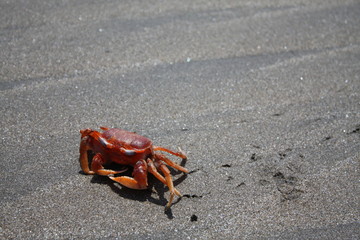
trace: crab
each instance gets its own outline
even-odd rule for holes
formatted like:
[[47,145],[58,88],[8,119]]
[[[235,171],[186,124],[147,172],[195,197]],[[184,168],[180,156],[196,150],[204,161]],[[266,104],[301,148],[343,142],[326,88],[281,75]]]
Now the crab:
[[[184,173],[188,173],[187,169],[175,163],[164,155],[154,151],[162,151],[174,155],[183,159],[188,159],[185,154],[179,147],[179,152],[174,152],[166,148],[158,146],[154,146],[151,140],[135,133],[116,128],[99,127],[105,132],[99,132],[88,128],[81,130],[80,155],[79,159],[82,170],[85,174],[94,174],[107,176],[114,181],[128,188],[141,190],[148,188],[148,181],[147,176],[148,172],[155,176],[159,180],[169,188],[170,196],[166,208],[169,208],[172,204],[175,195],[182,197],[180,193],[174,186],[170,172],[167,165]],[[104,168],[104,164],[115,163],[123,165],[128,165],[133,167],[132,177],[126,176],[113,176],[128,169],[117,171]],[[92,159],[90,167],[89,165],[88,152],[90,150],[95,154]]]

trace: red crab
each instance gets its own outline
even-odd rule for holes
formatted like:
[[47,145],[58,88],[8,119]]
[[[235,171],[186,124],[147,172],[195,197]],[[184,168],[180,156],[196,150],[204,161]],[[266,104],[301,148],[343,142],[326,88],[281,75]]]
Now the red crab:
[[[165,148],[153,145],[151,140],[135,133],[116,128],[99,127],[105,131],[101,133],[91,129],[86,129],[80,130],[81,135],[80,152],[80,164],[83,171],[86,174],[110,175],[120,173],[124,171],[116,171],[108,169],[104,169],[103,165],[113,162],[120,164],[133,166],[133,177],[125,176],[114,177],[109,176],[113,180],[131,189],[145,189],[148,187],[147,176],[148,171],[164,184],[168,186],[170,193],[170,197],[166,208],[170,207],[175,195],[181,196],[180,192],[174,188],[172,178],[169,169],[165,164],[185,173],[189,173],[187,169],[173,162],[163,155],[154,151],[164,151],[173,155],[186,159],[186,155],[181,150],[178,152],[174,152]],[[91,163],[91,168],[89,168],[88,154],[87,153],[88,149],[95,153]],[[162,176],[159,172],[163,172]]]

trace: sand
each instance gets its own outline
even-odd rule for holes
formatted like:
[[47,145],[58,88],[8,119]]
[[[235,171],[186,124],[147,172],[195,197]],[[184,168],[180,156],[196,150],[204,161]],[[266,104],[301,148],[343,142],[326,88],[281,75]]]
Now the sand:
[[[358,239],[360,235],[359,191],[360,133],[360,7],[359,1],[220,1],[42,1],[2,1],[0,11],[0,59],[1,166],[0,239],[341,239]],[[175,150],[180,146],[188,155],[188,160],[182,163],[192,172],[186,175],[173,171],[174,183],[184,197],[177,198],[170,211],[164,211],[169,195],[168,189],[153,177],[149,177],[150,190],[138,191],[124,188],[105,177],[80,174],[79,157],[80,128],[117,127],[136,132],[152,139],[155,144]],[[182,161],[171,156],[176,163]]]

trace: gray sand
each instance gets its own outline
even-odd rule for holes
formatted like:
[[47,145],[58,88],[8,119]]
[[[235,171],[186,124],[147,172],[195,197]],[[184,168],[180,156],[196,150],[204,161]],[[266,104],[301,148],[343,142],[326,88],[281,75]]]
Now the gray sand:
[[[237,239],[241,238],[258,239],[355,239],[360,237],[359,175],[360,145],[360,3],[356,1],[247,1],[98,1],[1,1],[0,6],[0,59],[1,166],[0,175],[1,185],[0,239]],[[189,155],[185,166],[192,172],[187,176],[173,171],[176,187],[185,195],[168,211],[163,211],[169,195],[166,187],[150,176],[151,189],[143,191],[126,189],[106,178],[81,174],[78,161],[80,128],[118,127],[150,137],[155,144],[174,149],[180,147]]]

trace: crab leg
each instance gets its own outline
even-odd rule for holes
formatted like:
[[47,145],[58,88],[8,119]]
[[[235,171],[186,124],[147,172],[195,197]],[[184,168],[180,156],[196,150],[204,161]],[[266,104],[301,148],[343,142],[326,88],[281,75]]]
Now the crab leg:
[[148,187],[147,178],[147,165],[145,161],[146,160],[140,160],[135,164],[133,172],[133,178],[131,177],[126,176],[114,177],[109,177],[113,180],[128,188],[140,190],[142,189],[146,189]]
[[[168,202],[166,206],[166,208],[169,208],[171,205],[173,201],[175,194],[181,196],[181,195],[174,187],[170,171],[164,163],[162,163],[160,159],[156,159],[154,163],[153,163],[151,159],[148,159],[148,164],[150,168],[149,172],[153,172],[155,173],[154,176],[156,177],[165,184],[166,184],[169,189],[170,193],[170,197]],[[157,170],[159,170],[164,174],[165,178],[160,175]],[[165,179],[165,183],[164,181]]]
[[183,159],[187,159],[187,157],[185,153],[179,148],[179,152],[174,152],[166,148],[158,146],[155,146],[153,147],[154,151],[164,151],[176,156],[177,156]]
[[[150,159],[147,160],[148,166],[148,171],[152,174],[159,180],[164,184],[167,185],[166,179],[158,172],[155,166],[153,161]],[[175,188],[174,187],[175,194],[179,196],[182,196],[180,192]]]
[[168,202],[166,206],[166,208],[169,208],[171,205],[173,201],[174,197],[176,193],[175,192],[175,187],[174,189],[172,178],[169,170],[164,164],[160,164],[158,167],[163,174],[164,174],[166,182],[167,187],[168,186],[170,193],[170,197]]
[[155,154],[155,157],[160,160],[164,162],[168,165],[180,171],[187,173],[190,172],[187,169],[173,162],[169,159],[163,155],[161,154]]

